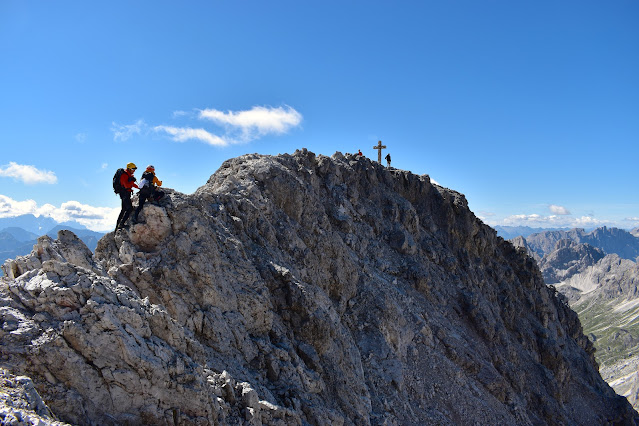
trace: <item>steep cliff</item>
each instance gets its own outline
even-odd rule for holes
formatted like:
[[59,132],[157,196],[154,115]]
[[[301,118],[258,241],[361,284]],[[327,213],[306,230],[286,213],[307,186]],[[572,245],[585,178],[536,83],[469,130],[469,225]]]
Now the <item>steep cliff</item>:
[[140,223],[102,238],[92,258],[73,234],[61,232],[58,241],[42,237],[29,257],[7,262],[1,288],[2,366],[13,374],[27,374],[57,419],[76,424],[458,424],[470,421],[485,424],[634,424],[637,413],[600,378],[590,342],[584,337],[577,315],[545,284],[534,261],[498,236],[471,213],[462,194],[432,184],[428,177],[385,168],[370,160],[337,153],[329,158],[301,150],[292,155],[267,156],[247,155],[228,161],[192,196],[169,190],[162,206],[145,205]]

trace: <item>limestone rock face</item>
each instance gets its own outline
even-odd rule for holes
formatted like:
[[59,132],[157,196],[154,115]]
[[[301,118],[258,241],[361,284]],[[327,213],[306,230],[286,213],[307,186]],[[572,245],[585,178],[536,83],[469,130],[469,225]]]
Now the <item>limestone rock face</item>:
[[228,161],[192,196],[169,190],[160,206],[145,205],[139,224],[101,238],[93,258],[69,255],[70,238],[46,241],[28,257],[4,264],[9,278],[0,285],[1,363],[13,374],[28,375],[49,408],[61,421],[77,424],[319,424],[458,424],[470,419],[479,424],[632,424],[638,414],[600,378],[590,342],[583,334],[577,315],[545,285],[535,262],[472,215],[462,194],[431,184],[429,177],[388,169],[370,160],[337,153],[329,158],[301,150],[292,155],[267,156],[247,155]]
[[13,260],[6,261],[2,268],[6,276],[10,278],[15,278],[28,271],[40,268],[45,261],[53,259],[65,262],[69,262],[73,264],[90,270],[99,271],[99,266],[93,261],[93,253],[87,247],[73,232],[66,230],[59,230],[56,241],[46,235],[39,237],[31,254],[27,256],[21,256]]
[[27,426],[63,426],[68,424],[56,420],[36,390],[32,381],[29,377],[23,376],[15,376],[0,368],[0,424],[4,425]]
[[587,244],[579,244],[569,240],[560,240],[557,244],[554,251],[544,256],[539,262],[539,266],[546,283],[551,284],[562,282],[594,265],[600,260],[604,258],[605,254],[602,250]]
[[130,240],[133,245],[146,251],[155,251],[161,243],[171,234],[171,223],[165,209],[148,203],[142,210],[138,219],[144,223],[134,224],[130,236]]

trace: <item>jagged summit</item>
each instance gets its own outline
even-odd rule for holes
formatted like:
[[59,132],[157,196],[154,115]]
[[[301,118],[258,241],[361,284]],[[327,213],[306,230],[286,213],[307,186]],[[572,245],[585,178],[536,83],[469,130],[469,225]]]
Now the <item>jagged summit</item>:
[[102,238],[92,259],[67,234],[58,241],[42,238],[29,257],[9,262],[3,268],[12,279],[2,281],[2,365],[12,374],[28,375],[53,413],[61,420],[76,424],[458,424],[469,420],[482,424],[632,424],[637,413],[599,377],[590,342],[583,336],[577,316],[546,286],[534,261],[498,236],[471,213],[462,194],[431,184],[429,177],[386,168],[368,159],[338,153],[327,158],[302,150],[288,156],[247,155],[226,161],[207,183],[190,196],[169,190],[161,206],[145,205],[140,223]]

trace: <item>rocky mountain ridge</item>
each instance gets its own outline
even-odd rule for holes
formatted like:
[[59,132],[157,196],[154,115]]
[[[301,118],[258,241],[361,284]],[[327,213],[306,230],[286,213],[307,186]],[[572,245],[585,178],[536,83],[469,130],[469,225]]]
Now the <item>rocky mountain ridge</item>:
[[583,334],[576,314],[545,284],[535,263],[471,214],[463,194],[433,185],[428,177],[389,169],[367,159],[338,153],[329,158],[301,150],[292,155],[269,156],[247,155],[228,161],[192,196],[169,190],[161,206],[146,205],[140,223],[101,238],[94,256],[74,234],[61,230],[57,240],[42,236],[31,255],[6,262],[0,293],[2,367],[12,374],[28,376],[56,419],[75,424],[458,424],[469,418],[480,424],[634,424],[638,414],[600,378],[590,342]]
[[[20,227],[13,226],[2,229],[0,227],[0,264],[9,259],[29,254],[36,243],[39,235],[46,235],[55,238],[59,230],[65,229],[74,232],[87,246],[90,250],[94,251],[97,246],[97,241],[105,234],[85,229],[80,229],[61,224],[57,224],[44,233],[40,232],[36,234]],[[48,218],[43,218],[36,224],[47,223],[53,220]],[[21,223],[25,221],[24,217],[18,217],[15,222]],[[24,215],[28,218],[30,216],[35,220],[36,218],[31,215]],[[46,219],[50,219],[46,222],[42,222]],[[0,276],[2,275],[2,271],[0,271]]]
[[594,265],[606,256],[605,251],[586,243],[581,244],[568,240],[561,240],[555,245],[555,250],[549,253],[539,260],[539,266],[546,283],[551,284],[562,282],[583,271],[587,268]]
[[532,234],[536,234],[547,231],[567,231],[571,228],[535,228],[527,226],[504,226],[498,225],[493,227],[497,232],[498,235],[507,240],[510,240],[519,237],[525,238]]
[[557,243],[563,240],[568,240],[578,244],[586,244],[601,249],[607,254],[615,254],[625,259],[636,260],[639,255],[639,238],[635,237],[632,233],[618,228],[604,226],[593,230],[589,232],[581,228],[576,228],[566,231],[546,231],[526,236],[525,240],[530,250],[537,255],[540,259],[556,249]]
[[[639,408],[639,292],[636,287],[639,282],[639,265],[632,259],[638,240],[634,233],[612,228],[600,228],[589,233],[576,229],[563,233],[541,233],[532,237],[536,252],[525,238],[512,239],[512,244],[525,250],[538,261],[546,283],[552,285],[567,298],[572,308],[578,313],[585,332],[594,343],[601,374],[619,394],[626,396],[635,408]],[[619,250],[626,258],[621,257],[612,250]],[[544,252],[554,243],[554,251]],[[599,246],[579,242],[586,240]],[[568,238],[556,240],[561,237]]]

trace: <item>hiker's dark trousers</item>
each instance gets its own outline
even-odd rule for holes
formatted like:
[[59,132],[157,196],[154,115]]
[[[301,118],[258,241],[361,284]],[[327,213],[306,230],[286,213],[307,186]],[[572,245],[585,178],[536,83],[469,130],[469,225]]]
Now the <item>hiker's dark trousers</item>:
[[134,222],[138,220],[138,216],[148,198],[152,195],[154,189],[148,186],[145,186],[138,192],[139,202],[138,206],[135,211],[133,218]]
[[126,222],[133,209],[131,198],[131,192],[125,190],[118,193],[122,201],[122,206],[121,211],[118,217],[117,225],[124,225]]

